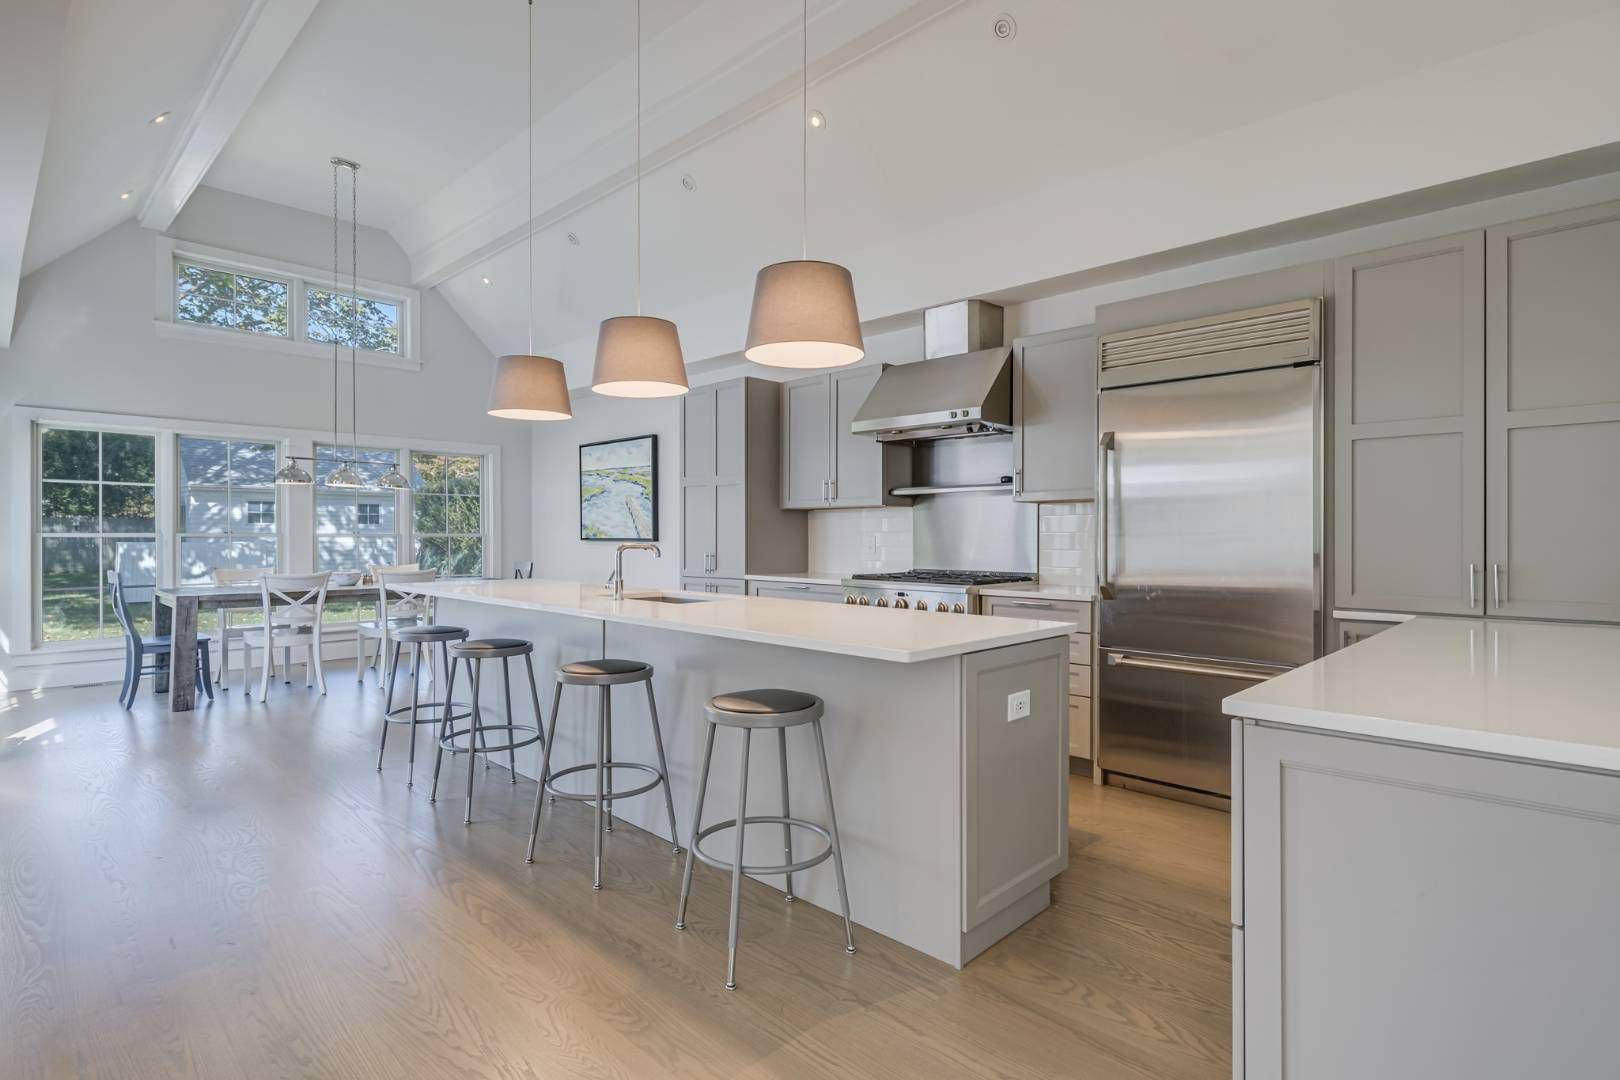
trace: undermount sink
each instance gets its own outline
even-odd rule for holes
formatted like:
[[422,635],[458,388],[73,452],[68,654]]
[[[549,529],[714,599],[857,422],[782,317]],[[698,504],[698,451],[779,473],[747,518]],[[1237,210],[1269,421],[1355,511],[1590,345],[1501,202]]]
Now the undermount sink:
[[641,595],[627,594],[623,599],[628,599],[671,604],[687,604],[708,602],[709,598],[705,597],[652,594]]

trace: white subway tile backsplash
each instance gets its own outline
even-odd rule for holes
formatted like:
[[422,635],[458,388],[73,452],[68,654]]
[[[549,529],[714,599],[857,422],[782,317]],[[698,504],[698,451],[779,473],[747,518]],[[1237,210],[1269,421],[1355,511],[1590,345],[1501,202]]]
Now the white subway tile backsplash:
[[1090,583],[1094,577],[1094,512],[1092,503],[1051,503],[1041,505],[1038,559],[1038,570],[1042,579],[1057,582]]
[[908,506],[855,510],[818,510],[809,513],[810,562],[812,566],[837,570],[858,568],[864,571],[892,571],[912,568],[912,511]]

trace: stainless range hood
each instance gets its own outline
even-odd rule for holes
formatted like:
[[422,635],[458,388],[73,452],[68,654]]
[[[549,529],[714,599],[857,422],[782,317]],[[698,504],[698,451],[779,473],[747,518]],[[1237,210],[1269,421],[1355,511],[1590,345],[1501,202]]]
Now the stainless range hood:
[[872,435],[880,441],[913,442],[952,437],[1009,433],[1012,429],[1011,384],[1011,348],[1002,344],[1003,312],[999,306],[971,299],[924,312],[925,360],[893,366],[884,371],[851,422],[851,433]]

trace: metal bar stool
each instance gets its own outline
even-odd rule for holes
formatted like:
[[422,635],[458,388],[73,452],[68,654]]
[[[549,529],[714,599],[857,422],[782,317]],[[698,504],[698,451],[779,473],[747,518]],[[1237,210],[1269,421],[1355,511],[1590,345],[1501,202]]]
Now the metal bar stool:
[[[450,668],[448,649],[450,643],[467,640],[469,633],[465,628],[446,625],[413,625],[395,627],[390,636],[394,644],[392,660],[387,679],[385,706],[376,771],[382,771],[386,741],[390,724],[410,724],[410,743],[407,788],[413,786],[417,726],[421,724],[442,724],[446,719],[452,722],[468,717],[468,712],[454,713],[454,704],[448,691],[443,701],[419,701],[420,677],[424,652],[431,663],[434,644],[438,644],[444,671]],[[411,701],[409,705],[393,706],[395,685],[404,646],[410,646]]]
[[[822,729],[823,701],[814,695],[786,689],[755,689],[717,695],[707,704],[708,730],[681,889],[676,928],[683,931],[695,859],[731,873],[726,990],[735,990],[735,967],[738,942],[741,882],[743,875],[786,875],[788,901],[793,902],[792,874],[833,859],[846,937],[845,952],[855,954],[844,868]],[[828,820],[827,827],[791,816],[789,805],[786,729],[810,724],[815,737]],[[717,729],[722,726],[742,730],[743,740],[739,771],[737,817],[702,828],[701,819]],[[753,729],[777,729],[782,787],[782,815],[746,815],[749,756]],[[786,861],[782,864],[743,864],[744,829],[738,824],[781,824]],[[794,860],[791,829],[796,827],[814,832],[827,841],[827,848],[808,858]],[[701,841],[716,832],[736,828],[733,856],[729,862],[702,851]]]
[[[469,726],[458,731],[448,722],[442,725],[435,761],[433,786],[429,802],[436,802],[437,786],[444,753],[466,754],[468,759],[464,822],[471,823],[475,757],[480,754],[487,755],[504,751],[509,755],[510,783],[516,784],[515,750],[543,740],[548,748],[532,662],[533,645],[529,641],[512,638],[490,638],[459,641],[448,646],[450,666],[446,689],[446,701],[452,700],[458,662],[465,662],[472,688]],[[482,661],[501,658],[507,723],[494,725],[483,724],[480,698]],[[525,659],[535,717],[535,725],[517,725],[512,711],[509,660],[519,655]],[[502,731],[507,733],[507,743],[488,745],[487,733]],[[466,737],[466,746],[457,745],[456,740]]]
[[[600,889],[604,831],[611,831],[611,802],[634,797],[662,784],[670,823],[672,853],[681,854],[665,755],[652,684],[653,666],[639,661],[601,658],[564,664],[557,671],[553,707],[554,735],[563,686],[599,687],[596,761],[577,765],[551,773],[550,764],[554,738],[545,744],[541,767],[541,782],[536,794],[526,861],[532,864],[545,796],[595,803],[595,821],[593,889]],[[657,766],[612,760],[612,722],[611,687],[644,682],[658,761]],[[612,769],[627,769],[650,774],[654,779],[628,791],[614,792],[611,776]],[[579,793],[560,790],[555,783],[562,778],[589,770],[595,773],[595,791]]]

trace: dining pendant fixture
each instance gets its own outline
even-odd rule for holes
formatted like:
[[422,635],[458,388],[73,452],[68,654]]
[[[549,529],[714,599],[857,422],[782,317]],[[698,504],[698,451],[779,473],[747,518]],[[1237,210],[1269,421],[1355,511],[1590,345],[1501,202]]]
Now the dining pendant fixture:
[[592,381],[592,391],[606,396],[636,398],[672,397],[687,393],[689,388],[677,328],[671,320],[641,315],[641,70],[642,48],[641,0],[636,1],[635,229],[634,270],[635,316],[609,317],[600,324]]
[[838,264],[808,259],[808,133],[812,117],[808,108],[808,0],[801,0],[801,258],[768,265],[757,273],[744,356],[764,366],[795,369],[815,369],[848,366],[866,355],[850,270]]
[[528,219],[528,351],[523,354],[504,355],[498,358],[487,411],[488,415],[506,419],[541,421],[568,420],[572,414],[565,370],[561,362],[553,358],[534,354],[534,155],[533,90],[534,60],[533,0],[527,0],[528,10],[527,98],[528,108]]
[[313,477],[309,472],[298,464],[298,458],[288,456],[286,464],[274,474],[274,483],[281,485],[308,485],[313,483]]

